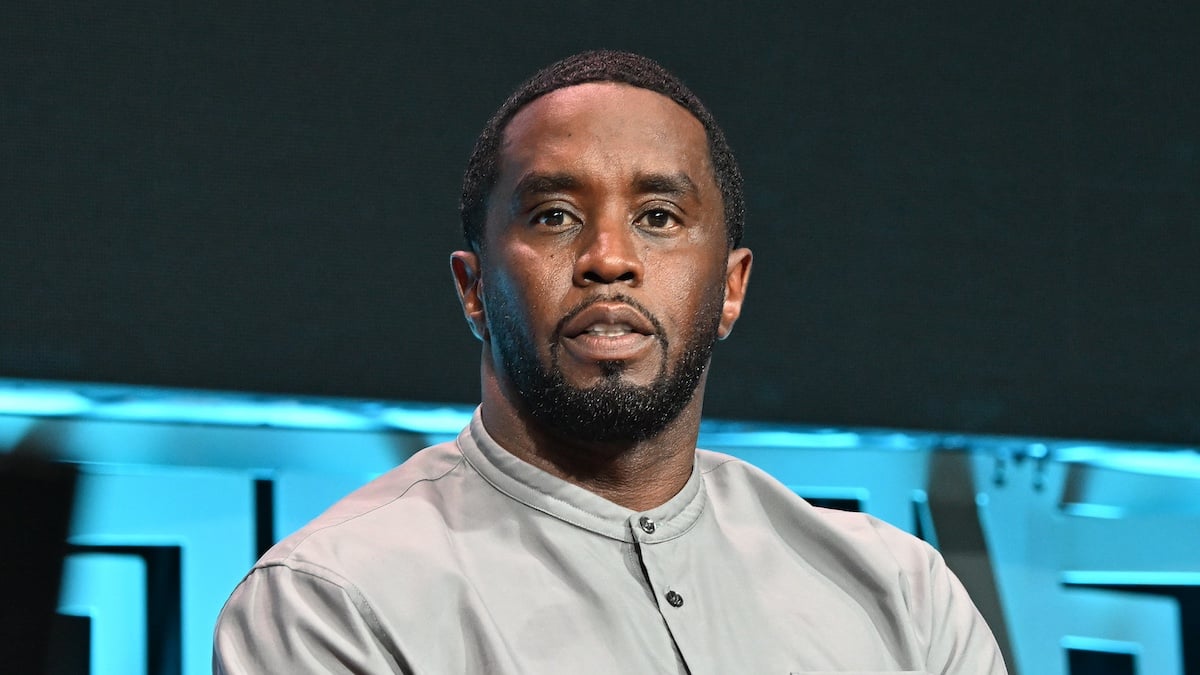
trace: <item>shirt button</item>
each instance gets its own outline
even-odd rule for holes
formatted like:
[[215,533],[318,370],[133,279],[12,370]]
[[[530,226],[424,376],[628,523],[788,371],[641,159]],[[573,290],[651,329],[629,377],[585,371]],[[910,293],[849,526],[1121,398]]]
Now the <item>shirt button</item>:
[[682,596],[673,590],[666,593],[665,598],[670,605],[677,608],[683,605],[684,601]]
[[639,526],[645,533],[650,534],[654,533],[656,529],[656,526],[653,520],[646,516],[642,516],[639,520]]

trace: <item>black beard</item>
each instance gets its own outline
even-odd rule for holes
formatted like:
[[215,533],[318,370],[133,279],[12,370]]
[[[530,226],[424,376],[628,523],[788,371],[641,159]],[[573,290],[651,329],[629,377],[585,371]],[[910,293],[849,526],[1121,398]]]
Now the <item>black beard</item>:
[[[557,326],[550,342],[550,364],[543,364],[527,334],[516,324],[518,315],[507,310],[508,299],[493,298],[489,302],[492,338],[496,343],[504,368],[531,417],[554,435],[570,440],[625,444],[648,439],[661,433],[691,401],[708,364],[716,339],[724,288],[717,287],[716,292],[710,292],[697,318],[696,331],[691,335],[673,368],[668,361],[668,341],[657,319],[633,299],[623,295],[596,297],[574,308]],[[644,314],[654,325],[662,354],[658,373],[649,385],[635,385],[622,381],[626,364],[621,361],[598,362],[604,379],[592,386],[581,389],[566,382],[558,361],[562,326],[573,316],[600,300],[626,303]]]

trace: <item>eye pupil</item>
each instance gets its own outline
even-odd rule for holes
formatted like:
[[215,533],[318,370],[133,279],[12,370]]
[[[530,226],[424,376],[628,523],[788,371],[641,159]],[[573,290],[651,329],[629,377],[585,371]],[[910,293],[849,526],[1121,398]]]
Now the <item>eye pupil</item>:
[[539,222],[547,226],[554,227],[558,227],[564,224],[566,217],[565,212],[559,209],[555,209],[546,212],[539,217]]

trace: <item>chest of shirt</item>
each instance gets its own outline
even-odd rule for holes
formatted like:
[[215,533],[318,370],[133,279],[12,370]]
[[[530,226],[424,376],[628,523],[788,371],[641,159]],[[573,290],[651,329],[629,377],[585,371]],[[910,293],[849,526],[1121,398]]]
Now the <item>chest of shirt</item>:
[[[517,510],[483,528],[460,528],[446,534],[445,549],[402,563],[418,567],[364,590],[415,672],[561,673],[566,663],[577,673],[716,673],[917,672],[919,650],[906,627],[894,618],[904,613],[903,598],[889,596],[843,569],[836,578],[789,543],[774,537],[768,527],[738,528],[705,513],[687,532],[664,540],[653,537],[630,519],[630,541],[617,541],[531,510]],[[412,607],[436,607],[413,616]]]

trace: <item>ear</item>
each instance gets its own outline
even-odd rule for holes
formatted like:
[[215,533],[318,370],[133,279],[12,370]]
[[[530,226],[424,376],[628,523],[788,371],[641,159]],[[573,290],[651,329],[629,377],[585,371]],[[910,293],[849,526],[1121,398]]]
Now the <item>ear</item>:
[[475,337],[483,341],[488,339],[486,312],[482,295],[482,282],[479,255],[471,251],[455,251],[451,257],[451,267],[463,312],[470,328]]
[[720,319],[717,335],[718,339],[725,339],[731,334],[734,324],[740,315],[750,275],[752,263],[752,251],[747,248],[732,249],[727,259],[727,269],[725,283],[725,297]]

